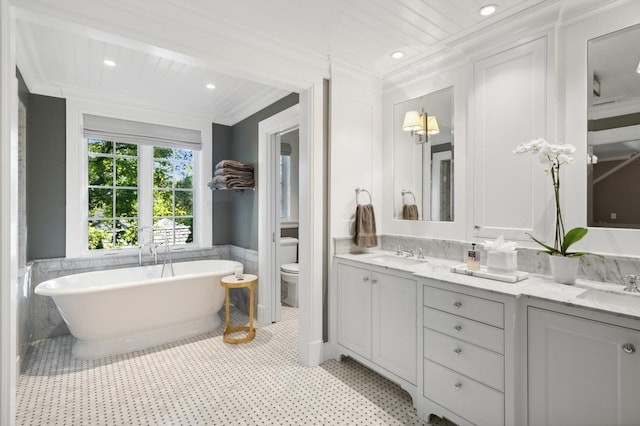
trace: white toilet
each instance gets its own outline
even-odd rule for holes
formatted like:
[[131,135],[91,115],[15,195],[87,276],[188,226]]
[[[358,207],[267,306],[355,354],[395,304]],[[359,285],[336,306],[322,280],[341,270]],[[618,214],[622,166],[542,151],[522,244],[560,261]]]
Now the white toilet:
[[281,237],[280,242],[280,254],[281,264],[280,268],[281,282],[281,301],[286,304],[293,307],[298,307],[298,286],[299,266],[297,262],[297,253],[298,239],[290,237]]

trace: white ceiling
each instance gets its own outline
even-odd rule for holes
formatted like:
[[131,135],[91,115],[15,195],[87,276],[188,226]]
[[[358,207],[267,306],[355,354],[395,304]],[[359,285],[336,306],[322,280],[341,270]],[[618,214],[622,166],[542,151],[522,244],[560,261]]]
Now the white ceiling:
[[[248,0],[238,1],[216,0],[163,0],[160,8],[157,1],[94,0],[90,3],[96,13],[110,8],[125,18],[169,22],[185,31],[200,32],[202,37],[213,37],[220,28],[237,32],[258,42],[281,46],[283,50],[340,64],[381,79],[444,48],[448,44],[533,9],[555,3],[560,0]],[[268,86],[218,72],[210,66],[193,65],[198,61],[180,60],[187,52],[167,54],[168,50],[135,47],[139,41],[122,41],[115,23],[113,29],[115,37],[104,37],[89,28],[79,31],[77,25],[49,25],[46,19],[23,19],[26,14],[18,14],[18,64],[32,92],[60,96],[79,91],[131,99],[151,104],[199,112],[222,124],[233,124],[288,94],[288,90]],[[21,3],[71,11],[90,7],[79,0],[29,0]],[[498,12],[490,17],[482,17],[477,11],[486,3],[498,4]],[[388,55],[395,50],[405,51],[405,57],[396,61]],[[116,68],[107,68],[101,62],[107,58],[117,61]],[[203,86],[210,81],[216,85],[216,90],[208,90]]]

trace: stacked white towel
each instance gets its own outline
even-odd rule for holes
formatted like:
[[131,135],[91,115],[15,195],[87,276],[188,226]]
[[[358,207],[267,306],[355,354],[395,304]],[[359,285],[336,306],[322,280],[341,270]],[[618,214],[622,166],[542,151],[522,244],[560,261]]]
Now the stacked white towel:
[[255,186],[254,174],[254,168],[252,165],[233,160],[223,160],[216,164],[213,181],[208,185],[214,189],[228,189],[251,188]]

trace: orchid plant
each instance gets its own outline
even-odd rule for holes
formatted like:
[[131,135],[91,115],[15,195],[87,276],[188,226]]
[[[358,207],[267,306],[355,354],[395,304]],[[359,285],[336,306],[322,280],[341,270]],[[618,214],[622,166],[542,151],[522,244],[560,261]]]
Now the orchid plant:
[[560,198],[560,167],[564,164],[573,164],[575,160],[570,154],[575,153],[575,146],[568,144],[551,144],[542,138],[537,138],[521,144],[517,146],[513,153],[518,154],[530,152],[534,154],[538,154],[540,161],[544,167],[544,172],[551,175],[555,198],[556,215],[555,222],[555,240],[553,246],[548,245],[528,234],[534,241],[544,247],[543,251],[552,255],[557,255],[569,257],[575,257],[588,254],[584,252],[568,252],[569,247],[583,238],[588,232],[587,228],[581,227],[577,227],[570,230],[565,234],[565,230],[562,216]]

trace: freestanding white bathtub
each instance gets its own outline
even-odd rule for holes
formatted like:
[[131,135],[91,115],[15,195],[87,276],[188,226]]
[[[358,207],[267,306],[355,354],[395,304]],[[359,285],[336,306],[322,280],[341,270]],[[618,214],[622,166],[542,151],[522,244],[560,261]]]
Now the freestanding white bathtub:
[[76,339],[71,353],[77,358],[92,359],[138,350],[211,331],[219,326],[221,321],[217,313],[224,303],[224,289],[220,285],[220,278],[234,273],[234,268],[242,266],[239,262],[224,260],[200,260],[172,264],[176,276],[167,278],[167,266],[164,278],[159,278],[163,265],[156,265],[89,272],[61,277],[43,282],[36,287],[35,292],[40,295],[52,297],[71,333]]

